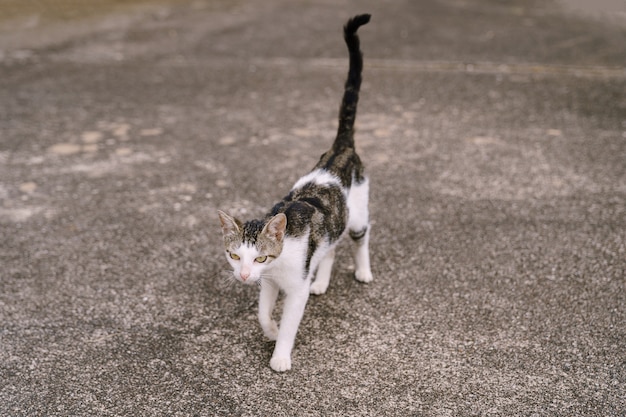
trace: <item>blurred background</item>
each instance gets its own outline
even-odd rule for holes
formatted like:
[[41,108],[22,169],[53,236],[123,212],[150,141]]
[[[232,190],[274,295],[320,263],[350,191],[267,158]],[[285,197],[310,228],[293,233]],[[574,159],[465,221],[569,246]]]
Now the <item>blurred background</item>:
[[[626,341],[626,27],[625,2],[614,0],[317,0],[36,1],[0,0],[0,416],[122,415],[431,416],[625,416]],[[291,373],[277,375],[267,366],[274,345],[265,340],[256,320],[257,289],[233,284],[223,253],[217,208],[244,218],[261,216],[311,167],[332,142],[348,61],[340,29],[349,16],[369,11],[373,20],[359,31],[366,63],[357,119],[357,148],[371,178],[372,264],[375,280],[367,286],[354,281],[350,244],[340,246],[328,294],[310,299],[298,334]]]

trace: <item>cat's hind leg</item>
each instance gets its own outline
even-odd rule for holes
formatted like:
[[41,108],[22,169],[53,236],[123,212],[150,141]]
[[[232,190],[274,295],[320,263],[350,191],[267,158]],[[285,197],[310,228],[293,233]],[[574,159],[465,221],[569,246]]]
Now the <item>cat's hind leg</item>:
[[373,281],[373,276],[371,271],[369,251],[369,241],[370,227],[369,225],[357,232],[350,233],[351,238],[355,241],[356,245],[355,256],[354,254],[356,267],[355,270],[355,277],[358,281],[367,283]]
[[369,181],[366,179],[360,183],[352,185],[348,199],[349,215],[348,229],[349,235],[356,245],[356,249],[354,253],[355,265],[355,278],[361,282],[371,282],[373,278],[371,271],[369,251],[369,240],[370,230],[368,205],[369,191]]
[[332,271],[333,264],[335,255],[335,249],[332,247],[320,262],[316,274],[315,281],[311,284],[310,289],[310,293],[316,295],[320,295],[325,293],[328,287]]
[[260,295],[259,297],[258,316],[259,322],[265,335],[268,339],[273,341],[277,339],[278,333],[278,325],[272,317],[272,313],[279,293],[279,289],[275,284],[268,280],[264,280],[261,285]]

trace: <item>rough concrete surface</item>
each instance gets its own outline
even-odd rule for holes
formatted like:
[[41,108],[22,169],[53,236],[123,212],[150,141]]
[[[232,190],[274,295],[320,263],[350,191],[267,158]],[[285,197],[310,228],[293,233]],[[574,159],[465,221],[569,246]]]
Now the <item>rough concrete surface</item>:
[[[259,2],[196,0],[152,3],[43,18],[32,9],[0,20],[0,363],[0,416],[166,415],[239,416],[622,416],[626,415],[626,28],[615,20],[566,9],[558,2],[518,0],[269,1]],[[328,294],[310,299],[295,345],[292,371],[278,375],[267,366],[274,344],[265,340],[256,319],[257,289],[233,284],[222,251],[217,208],[245,217],[260,215],[309,169],[332,141],[347,62],[340,28],[349,15],[372,12],[372,22],[360,31],[366,66],[357,123],[357,145],[371,177],[373,283],[364,285],[354,281],[349,244],[341,245]],[[79,4],[63,1],[69,11]]]

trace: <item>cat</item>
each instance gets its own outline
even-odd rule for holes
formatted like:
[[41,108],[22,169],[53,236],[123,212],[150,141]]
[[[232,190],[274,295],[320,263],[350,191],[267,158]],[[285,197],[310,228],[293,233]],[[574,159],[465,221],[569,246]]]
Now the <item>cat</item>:
[[[373,278],[370,265],[369,246],[370,227],[368,208],[369,183],[354,144],[354,125],[361,82],[363,61],[357,29],[370,21],[370,14],[362,14],[349,19],[344,27],[344,38],[349,51],[349,71],[340,108],[338,132],[331,149],[324,153],[312,171],[298,180],[287,196],[277,203],[263,219],[242,222],[222,211],[218,211],[222,229],[226,257],[232,267],[235,279],[247,284],[260,283],[258,318],[266,338],[277,341],[269,365],[275,372],[291,370],[291,355],[297,331],[310,294],[320,295],[326,292],[329,282],[337,244],[346,233],[355,243],[355,278],[361,282],[370,282]],[[279,328],[271,316],[280,290],[286,294]]]

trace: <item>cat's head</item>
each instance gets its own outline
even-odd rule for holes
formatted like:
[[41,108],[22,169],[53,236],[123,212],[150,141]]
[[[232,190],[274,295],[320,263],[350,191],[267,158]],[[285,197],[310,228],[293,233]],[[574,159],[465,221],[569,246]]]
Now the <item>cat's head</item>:
[[281,213],[263,221],[259,220],[254,220],[243,223],[237,219],[228,215],[222,211],[218,211],[223,233],[225,252],[228,261],[233,268],[233,274],[237,280],[248,284],[259,281],[262,277],[265,269],[279,256],[282,251],[287,221],[286,216]]

